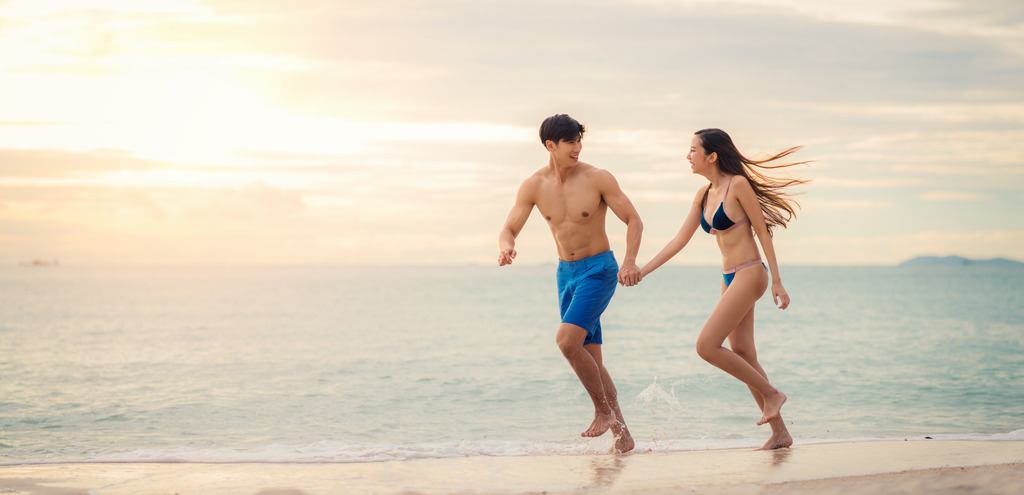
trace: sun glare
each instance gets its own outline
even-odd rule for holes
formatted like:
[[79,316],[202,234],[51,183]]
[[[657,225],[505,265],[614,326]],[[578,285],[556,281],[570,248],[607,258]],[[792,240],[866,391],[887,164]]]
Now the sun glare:
[[532,138],[533,130],[513,126],[472,123],[431,123],[367,122],[352,118],[330,118],[300,114],[267,103],[268,99],[234,79],[211,70],[207,71],[147,72],[91,77],[68,75],[54,75],[47,77],[23,76],[19,82],[4,84],[10,90],[34,86],[39,97],[19,100],[10,95],[25,94],[14,91],[0,97],[8,113],[25,122],[51,122],[57,125],[11,126],[0,140],[0,147],[62,149],[80,151],[98,149],[127,150],[137,157],[186,164],[209,164],[228,165],[249,163],[240,156],[247,152],[277,152],[303,154],[349,155],[363,153],[370,142],[509,142]]
[[81,0],[15,0],[0,8],[0,15],[9,16],[39,16],[67,10],[111,10],[131,12],[202,12],[206,9],[200,8],[198,0],[90,0],[85,6]]
[[[82,35],[92,28],[76,14],[85,10],[119,12],[208,13],[199,2],[190,0],[96,0],[85,6],[77,0],[15,0],[0,7],[0,16],[16,20],[0,40],[0,105],[5,132],[0,135],[0,147],[75,151],[122,150],[136,157],[192,166],[214,165],[226,166],[251,164],[252,153],[267,152],[303,155],[350,156],[363,154],[362,159],[381,158],[366,156],[371,143],[474,142],[504,142],[528,139],[534,131],[513,126],[472,123],[422,123],[367,121],[367,116],[354,113],[325,116],[300,113],[297,109],[275,106],[281,95],[265,95],[246,79],[247,69],[290,71],[309,69],[303,59],[239,53],[215,57],[169,52],[148,56]],[[116,29],[109,23],[103,25],[129,40],[134,29],[144,30],[146,25],[129,23]],[[87,48],[98,43],[96,52]]]

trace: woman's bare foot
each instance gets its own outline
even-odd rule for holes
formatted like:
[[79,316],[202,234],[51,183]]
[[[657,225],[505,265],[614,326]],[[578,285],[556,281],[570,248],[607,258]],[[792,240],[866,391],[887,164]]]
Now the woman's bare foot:
[[599,437],[609,430],[614,423],[619,423],[612,410],[605,413],[597,413],[592,423],[588,429],[580,435],[584,437]]
[[793,443],[791,435],[785,431],[780,433],[774,433],[763,446],[755,450],[771,450],[790,447]]
[[762,425],[767,423],[779,416],[782,405],[786,402],[787,398],[785,394],[777,390],[774,394],[764,396],[763,416],[757,425]]

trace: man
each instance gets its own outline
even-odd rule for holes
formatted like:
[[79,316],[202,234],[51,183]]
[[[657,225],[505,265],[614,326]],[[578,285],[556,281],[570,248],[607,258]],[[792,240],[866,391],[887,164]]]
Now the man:
[[[602,338],[599,318],[607,306],[616,288],[616,281],[626,286],[635,286],[642,279],[636,263],[643,227],[639,215],[611,173],[579,161],[585,127],[564,113],[547,118],[541,125],[539,138],[549,153],[549,163],[521,183],[513,206],[499,235],[499,266],[510,264],[516,256],[515,241],[535,206],[546,220],[554,238],[560,260],[557,274],[562,320],[556,335],[557,344],[592,399],[595,409],[594,421],[581,436],[598,437],[610,429],[615,437],[613,452],[626,452],[635,447],[619,408],[613,382],[603,364],[601,350]],[[608,208],[627,225],[626,251],[620,271],[612,254],[605,226],[605,218]]]

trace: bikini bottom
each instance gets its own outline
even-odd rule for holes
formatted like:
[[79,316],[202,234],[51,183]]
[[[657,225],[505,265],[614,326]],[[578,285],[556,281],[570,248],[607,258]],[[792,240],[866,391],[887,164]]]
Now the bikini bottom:
[[727,288],[731,283],[735,275],[738,271],[748,267],[753,266],[760,263],[767,271],[767,268],[764,264],[759,258],[754,260],[748,261],[740,264],[732,269],[727,271],[723,271],[723,278]]

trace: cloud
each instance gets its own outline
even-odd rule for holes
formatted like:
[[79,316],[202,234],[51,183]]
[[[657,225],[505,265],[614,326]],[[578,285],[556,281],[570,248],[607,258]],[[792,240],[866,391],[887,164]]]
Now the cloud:
[[[710,9],[694,1],[677,4],[470,2],[459,1],[382,3],[248,2],[229,1],[204,3],[206,11],[161,16],[98,10],[82,29],[55,32],[69,49],[102,42],[102,48],[75,51],[59,50],[69,63],[91,63],[104,70],[156,71],[216,70],[281,105],[309,115],[382,121],[455,122],[509,122],[529,126],[546,112],[585,109],[580,116],[647,128],[683,122],[693,113],[763,119],[778,106],[794,104],[827,105],[821,110],[860,111],[863,102],[893,118],[914,117],[966,86],[1017,94],[1024,80],[1011,55],[995,53],[987,42],[974,36],[903,30],[894,26],[840,22],[856,12],[899,18],[883,5],[837,9],[842,14],[823,19],[800,14],[819,2],[758,2],[754,9]],[[52,22],[81,19],[81,11],[70,11]],[[720,32],[740,33],[744,36],[719,37]],[[709,93],[729,97],[701,98]],[[564,13],[573,23],[560,22]],[[898,101],[904,106],[885,106]]]
[[987,199],[988,195],[967,192],[955,191],[931,191],[920,195],[917,197],[925,201],[936,201],[940,202],[957,201],[975,201]]
[[[748,155],[805,144],[799,158],[816,160],[793,173],[809,179],[801,220],[780,239],[798,241],[811,234],[827,235],[818,254],[800,251],[799,260],[814,260],[855,247],[878,248],[884,237],[843,242],[851,233],[887,225],[881,218],[895,210],[919,230],[938,230],[940,220],[982,217],[995,201],[1007,225],[1019,220],[1024,179],[1024,68],[1018,48],[1024,8],[1009,2],[928,1],[839,3],[804,0],[739,0],[731,2],[545,2],[456,1],[354,2],[235,0],[148,2],[145,8],[104,0],[88,9],[56,9],[20,1],[0,7],[4,29],[0,34],[0,149],[0,218],[23,242],[67,246],[69,258],[102,259],[106,239],[117,239],[118,259],[145,259],[145,249],[165,246],[160,259],[295,260],[389,260],[415,245],[415,261],[491,260],[495,233],[520,181],[548,159],[536,141],[536,128],[546,115],[565,111],[588,123],[584,160],[612,171],[642,212],[651,235],[671,236],[702,178],[691,174],[684,155],[694,129],[724,127]],[[536,221],[522,244],[540,263],[552,254],[550,232]],[[34,251],[15,247],[7,233],[0,254]],[[881,248],[878,260],[904,254]]]
[[961,124],[968,123],[989,123],[1014,125],[1024,123],[1024,101],[1018,102],[1001,102],[983,103],[979,102],[951,104],[945,103],[911,104],[894,103],[856,104],[822,104],[814,105],[813,111],[824,112],[840,116],[876,117],[891,120],[917,122]]
[[4,225],[5,239],[0,242],[0,258],[18,260],[44,256],[72,264],[93,263],[185,263],[201,261],[225,263],[278,262],[302,263],[307,250],[281,251],[283,245],[315,245],[316,231],[310,228],[310,216],[302,197],[298,193],[260,183],[252,183],[239,188],[124,188],[92,185],[0,188],[5,201],[0,211],[0,224]]
[[861,211],[880,210],[890,209],[893,204],[889,201],[883,201],[863,199],[839,200],[835,200],[818,198],[801,200],[803,209],[822,211],[835,210],[842,210],[846,211],[855,210]]
[[21,150],[0,148],[0,183],[15,178],[48,179],[87,179],[103,173],[128,170],[141,171],[168,166],[154,161],[135,158],[128,152],[121,150],[98,150],[82,152],[72,152],[56,150]]
[[9,215],[18,209],[20,218],[36,220],[46,219],[63,221],[69,223],[104,223],[116,228],[119,223],[126,221],[145,230],[154,230],[162,227],[155,224],[145,225],[152,220],[163,218],[183,225],[191,223],[198,225],[219,221],[258,220],[301,213],[306,207],[300,193],[257,182],[238,187],[120,187],[107,185],[62,183],[31,186],[0,186]]
[[15,127],[36,126],[48,126],[65,125],[70,123],[68,122],[58,122],[36,121],[0,121],[0,127],[7,126]]
[[648,4],[727,9],[742,12],[791,12],[817,21],[887,26],[952,35],[995,39],[1021,54],[1024,47],[1024,10],[1019,2],[1003,0],[907,0],[896,2],[885,0],[871,0],[854,3],[842,2],[824,2],[816,0],[725,0],[714,2],[703,0],[648,0]]
[[[903,32],[897,29],[810,21],[786,10],[762,9],[747,14],[721,13],[708,9],[585,3],[563,5],[451,1],[426,3],[411,2],[353,9],[353,4],[312,4],[212,2],[209,14],[183,14],[169,17],[107,12],[79,31],[60,33],[77,41],[66,46],[82,46],[82,40],[100,40],[111,27],[126,22],[138,24],[120,34],[107,36],[102,49],[78,52],[77,56],[107,67],[124,59],[123,67],[150,70],[218,66],[244,75],[284,103],[314,114],[334,115],[355,109],[385,118],[452,121],[479,120],[464,113],[469,108],[498,108],[502,115],[521,115],[515,108],[535,108],[561,100],[576,105],[602,96],[618,114],[630,106],[644,108],[659,103],[693,104],[680,96],[710,89],[694,71],[717,73],[716,81],[732,90],[745,89],[750,75],[772,73],[757,84],[779,95],[821,98],[839,92],[850,99],[884,76],[893,92],[924,80],[929,85],[972,76],[984,61],[969,55],[983,48],[970,40]],[[945,60],[958,55],[957,72],[940,62],[907,68],[905,55],[923,50]],[[571,85],[551,84],[553,74],[568,72],[581,82]],[[577,13],[577,24],[556,22],[561,13]],[[746,38],[724,39],[716,35],[722,31],[748,33]],[[551,47],[577,46],[569,60]],[[815,67],[812,85],[796,67]],[[904,96],[919,95],[920,84]],[[656,70],[659,78],[639,77]],[[289,15],[272,15],[286,8]]]

